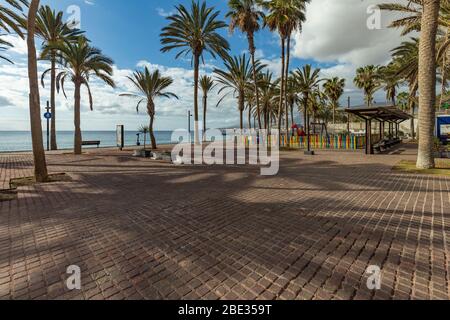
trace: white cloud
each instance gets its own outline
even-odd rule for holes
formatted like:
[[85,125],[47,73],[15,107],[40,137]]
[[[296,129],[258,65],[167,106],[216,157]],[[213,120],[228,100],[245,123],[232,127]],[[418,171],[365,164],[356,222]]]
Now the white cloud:
[[[328,0],[321,1],[312,1],[307,7],[307,19],[303,27],[302,33],[298,33],[294,35],[293,56],[304,59],[312,59],[320,63],[330,64],[334,66],[322,69],[322,76],[327,77],[339,76],[346,79],[346,91],[344,99],[350,96],[354,104],[359,104],[363,102],[363,94],[353,84],[356,69],[361,66],[372,64],[378,65],[385,64],[390,60],[390,51],[397,46],[405,39],[400,36],[400,30],[387,28],[387,25],[397,16],[386,12],[381,12],[380,19],[380,29],[370,30],[367,26],[367,20],[371,21],[372,13],[368,13],[368,8],[387,1],[383,0],[348,0],[344,1]],[[385,100],[383,91],[379,91],[376,95],[376,100],[381,103]]]
[[[82,88],[82,129],[87,130],[111,130],[116,123],[125,123],[128,128],[137,128],[140,124],[148,122],[145,107],[143,105],[140,113],[136,115],[136,107],[137,101],[126,97],[119,97],[120,93],[133,92],[134,88],[127,78],[134,70],[120,68],[114,65],[114,80],[117,86],[114,90],[97,79],[92,78],[90,85],[94,101],[94,112],[90,112],[86,88]],[[16,49],[14,53],[14,66],[0,61],[0,81],[2,85],[0,100],[0,130],[10,128],[10,122],[14,121],[17,125],[16,129],[28,130],[28,82],[26,57],[22,51]],[[156,129],[162,130],[175,129],[184,125],[187,109],[193,110],[193,70],[154,64],[148,61],[143,60],[136,63],[136,68],[142,68],[146,65],[151,70],[159,69],[164,76],[169,76],[174,79],[173,85],[168,89],[179,96],[180,100],[160,98],[156,100],[157,114]],[[217,92],[210,94],[208,116],[208,126],[213,127],[222,127],[226,123],[238,124],[238,115],[235,98],[229,97],[220,108],[215,108],[219,98]],[[57,111],[58,127],[62,130],[71,130],[73,126],[73,85],[69,82],[65,83],[67,100],[61,92],[57,97]],[[45,88],[40,89],[42,109],[49,98],[49,75],[45,80]],[[50,66],[44,61],[39,61],[38,66],[39,75]],[[211,64],[201,67],[200,74],[211,74]],[[198,101],[201,105],[201,93]],[[222,120],[227,117],[227,121]]]

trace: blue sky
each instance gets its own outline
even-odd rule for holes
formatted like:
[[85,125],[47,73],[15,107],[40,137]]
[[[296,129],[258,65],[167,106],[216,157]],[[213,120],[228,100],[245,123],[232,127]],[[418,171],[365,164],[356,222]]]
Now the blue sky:
[[[98,81],[93,82],[95,112],[88,111],[86,93],[82,102],[82,130],[113,130],[116,124],[124,124],[128,130],[133,130],[149,121],[144,109],[139,115],[135,111],[135,102],[117,95],[133,90],[126,78],[134,69],[145,66],[162,71],[164,75],[173,77],[175,81],[171,89],[180,96],[180,100],[157,100],[157,130],[184,128],[186,121],[186,111],[192,109],[193,99],[192,81],[193,77],[189,59],[175,59],[175,52],[162,54],[159,35],[163,26],[167,23],[165,16],[173,12],[175,5],[182,3],[189,6],[192,1],[182,0],[150,1],[142,0],[42,0],[42,3],[65,12],[66,19],[74,14],[73,7],[80,13],[81,26],[92,43],[115,61],[115,79],[119,88],[115,90],[106,87]],[[376,30],[367,30],[368,6],[381,2],[377,0],[313,0],[307,8],[307,19],[302,32],[293,37],[291,70],[308,63],[321,68],[323,77],[341,76],[347,80],[347,88],[342,103],[350,96],[354,104],[362,104],[363,94],[353,86],[352,80],[357,67],[367,64],[382,64],[388,62],[390,50],[401,41],[397,31],[385,28],[389,18],[383,15],[383,26]],[[0,90],[0,130],[28,130],[26,59],[26,47],[23,41],[14,36],[6,36],[16,46],[6,54],[16,62],[13,66],[0,61],[0,80],[3,84]],[[279,73],[280,65],[279,39],[276,35],[264,29],[256,35],[257,55],[275,74]],[[215,107],[218,97],[215,92],[211,97],[207,126],[214,127],[237,126],[239,117],[235,99],[229,97],[219,108]],[[57,99],[58,130],[69,130],[73,129],[73,98],[68,84],[68,100],[61,95]],[[241,33],[229,34],[228,30],[222,30],[223,35],[229,40],[233,54],[240,54],[247,51],[247,40]],[[221,67],[222,63],[206,56],[206,65],[202,67],[201,74],[211,74],[213,67]],[[207,4],[220,10],[223,19],[226,12],[226,0],[210,0]],[[41,89],[42,106],[48,98],[48,85]],[[384,102],[384,94],[380,91],[375,98],[380,102]],[[47,62],[40,62],[39,71],[45,70]]]

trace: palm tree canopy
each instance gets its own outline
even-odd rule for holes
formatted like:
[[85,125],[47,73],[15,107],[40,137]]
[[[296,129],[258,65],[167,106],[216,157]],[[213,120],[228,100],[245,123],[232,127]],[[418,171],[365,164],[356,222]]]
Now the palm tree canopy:
[[[20,23],[23,19],[15,12],[24,10],[22,7],[28,7],[28,1],[24,0],[4,0],[8,6],[0,3],[0,32],[6,31],[6,33],[15,32],[23,38],[23,33],[20,27]],[[13,46],[10,42],[7,41],[0,38],[0,51],[4,51]],[[4,56],[0,55],[0,59],[13,63],[12,61]],[[0,33],[0,37],[2,34]]]
[[304,94],[309,94],[314,91],[324,79],[319,79],[321,69],[317,68],[318,69],[313,69],[311,65],[308,64],[302,67],[302,69],[298,69],[292,73],[296,83],[298,89],[300,93]]
[[386,93],[386,99],[389,100],[394,101],[396,97],[397,93],[397,88],[400,86],[401,78],[398,73],[398,65],[396,62],[392,62],[385,66],[380,67],[379,72],[380,81],[383,88]]
[[[219,105],[228,95],[232,93],[236,96],[244,96],[246,87],[250,85],[253,73],[253,70],[250,59],[244,54],[242,55],[227,59],[224,63],[226,70],[215,69],[213,71],[216,75],[216,82],[222,86],[218,93],[221,94],[225,90],[230,90],[218,101],[217,105]],[[255,69],[258,74],[265,67],[258,59],[255,63]]]
[[30,3],[26,0],[4,0],[8,6],[4,5],[5,4],[0,4],[0,30],[2,29],[8,33],[15,32],[23,38],[23,33],[20,27],[20,22],[22,19],[16,11],[22,11],[24,7],[28,7]]
[[306,4],[310,2],[310,0],[259,0],[259,4],[268,11],[268,12],[265,18],[265,23],[271,31],[277,31],[282,38],[286,38],[295,30],[299,29],[302,23],[306,21]]
[[212,77],[205,75],[200,78],[199,83],[200,87],[205,95],[212,90],[215,85]]
[[379,66],[371,65],[366,66],[358,68],[356,72],[356,76],[354,80],[354,83],[358,88],[363,89],[366,97],[366,101],[369,105],[372,103],[373,95],[380,87],[379,76]]
[[408,41],[401,42],[401,45],[397,47],[392,50],[393,64],[395,67],[397,76],[398,76],[410,82],[410,85],[415,86],[417,85],[418,74],[419,52],[419,38],[412,38]]
[[327,79],[323,86],[325,94],[332,103],[337,107],[338,107],[338,102],[341,96],[343,95],[345,87],[345,79],[342,79],[338,77],[333,77],[335,78]]
[[166,18],[171,22],[168,26],[164,27],[161,34],[162,52],[167,52],[175,49],[179,50],[175,58],[191,55],[203,57],[204,51],[209,52],[214,59],[218,55],[223,58],[229,56],[227,52],[230,48],[228,41],[216,31],[227,27],[226,23],[218,19],[220,12],[216,11],[214,7],[207,7],[206,2],[201,5],[193,0],[190,11],[184,6],[180,4],[176,8],[177,13]]
[[173,84],[173,79],[169,77],[163,77],[159,70],[152,72],[146,66],[143,71],[138,70],[133,72],[132,76],[126,77],[132,82],[137,93],[127,93],[119,95],[121,96],[126,96],[140,99],[136,107],[138,113],[140,104],[146,101],[149,102],[153,102],[154,99],[158,97],[163,97],[168,98],[172,97],[178,99],[177,95],[171,92],[165,91],[169,86]]
[[260,30],[260,21],[264,19],[264,14],[256,5],[256,0],[229,0],[228,5],[229,11],[226,15],[227,18],[230,18],[230,23],[229,28],[232,33],[238,27],[243,33],[252,34]]
[[[62,89],[65,96],[66,96],[64,88],[65,81],[68,79],[77,84],[86,86],[89,94],[89,100],[91,111],[93,108],[93,101],[91,91],[89,85],[90,78],[94,76],[101,80],[111,87],[115,87],[115,84],[112,78],[113,72],[112,66],[114,62],[108,57],[102,54],[101,50],[89,45],[88,41],[83,37],[79,37],[77,40],[72,42],[66,41],[61,44],[51,48],[57,49],[57,58],[63,61],[63,66],[57,76],[57,90]],[[41,79],[42,83],[45,75],[52,70],[48,68],[43,74]]]
[[[389,27],[394,28],[398,28],[402,29],[402,35],[405,35],[415,31],[421,31],[421,23],[423,8],[423,0],[408,0],[408,3],[399,3],[396,1],[393,3],[384,3],[377,6],[382,10],[398,13],[401,17],[391,22]],[[439,16],[439,27],[449,28],[450,26],[449,11],[450,13],[450,1],[444,0],[446,1],[441,1],[441,8]]]
[[85,32],[77,29],[70,28],[67,24],[63,19],[63,12],[56,12],[48,6],[43,6],[39,9],[36,21],[36,34],[44,40],[43,45],[43,49],[41,53],[41,58],[44,58],[48,55],[49,49],[63,43],[65,41],[74,41]]

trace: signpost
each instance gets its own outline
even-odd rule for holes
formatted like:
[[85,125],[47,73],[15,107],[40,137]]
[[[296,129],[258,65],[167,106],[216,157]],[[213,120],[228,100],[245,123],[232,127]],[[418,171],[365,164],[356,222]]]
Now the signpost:
[[124,147],[124,125],[117,125],[116,133],[117,147],[122,151]]
[[47,124],[47,151],[50,151],[49,136],[50,135],[49,130],[49,124],[50,120],[52,117],[52,115],[50,111],[49,101],[47,101],[46,112],[44,115],[45,120],[46,118]]

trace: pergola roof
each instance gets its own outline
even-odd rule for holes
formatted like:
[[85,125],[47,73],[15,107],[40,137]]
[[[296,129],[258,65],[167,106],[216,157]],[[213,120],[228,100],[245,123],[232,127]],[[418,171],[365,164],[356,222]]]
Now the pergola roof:
[[393,106],[372,106],[370,107],[360,107],[345,109],[345,112],[355,115],[365,120],[374,120],[390,122],[397,122],[395,123],[402,122],[408,120],[412,118],[412,116]]

